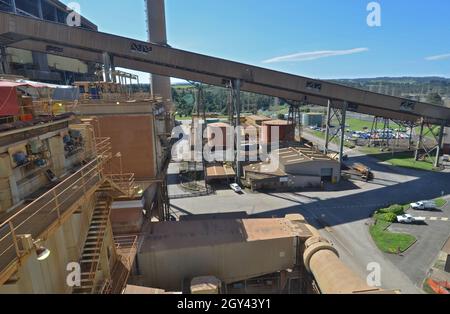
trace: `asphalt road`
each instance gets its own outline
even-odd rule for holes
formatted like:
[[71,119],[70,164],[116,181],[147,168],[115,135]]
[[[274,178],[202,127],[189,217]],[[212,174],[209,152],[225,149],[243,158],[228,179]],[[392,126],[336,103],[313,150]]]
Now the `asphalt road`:
[[[425,223],[408,225],[402,224],[392,224],[389,229],[393,232],[406,233],[414,235],[418,240],[410,249],[400,256],[398,255],[389,255],[388,258],[396,265],[415,283],[420,285],[426,276],[428,271],[433,265],[441,249],[447,240],[450,234],[450,206],[449,203],[442,209],[431,211],[409,210],[408,213],[416,217],[426,217]],[[447,197],[448,202],[450,197]]]
[[[238,196],[232,191],[225,189],[212,196],[172,200],[172,209],[179,214],[229,213],[239,211],[245,211],[254,217],[282,217],[289,213],[300,213],[326,237],[336,245],[344,262],[364,278],[368,275],[367,264],[374,262],[379,263],[382,272],[381,277],[382,287],[386,289],[400,289],[405,293],[421,293],[420,285],[426,272],[442,246],[441,239],[450,234],[450,223],[439,222],[429,222],[429,227],[417,232],[423,236],[416,246],[403,257],[391,256],[380,252],[372,240],[368,231],[369,218],[375,210],[392,204],[404,204],[420,200],[440,197],[441,193],[450,194],[450,175],[448,171],[440,173],[426,172],[394,167],[382,163],[374,158],[362,155],[355,151],[346,150],[351,162],[361,162],[372,168],[376,178],[374,182],[351,181],[337,187],[333,186],[327,191],[305,191],[294,193],[248,193]],[[427,232],[433,236],[426,236]]]

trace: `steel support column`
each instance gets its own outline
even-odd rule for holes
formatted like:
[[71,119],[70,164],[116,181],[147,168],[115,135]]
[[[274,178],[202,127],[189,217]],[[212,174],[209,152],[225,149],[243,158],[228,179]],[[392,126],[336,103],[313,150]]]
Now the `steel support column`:
[[443,142],[445,126],[445,123],[443,122],[440,128],[439,138],[438,139],[438,143],[436,151],[436,157],[434,166],[437,168],[440,166],[440,157],[441,151],[443,147]]
[[15,1],[17,0],[10,0],[11,7],[12,11],[12,13],[17,14],[17,10],[16,3]]
[[346,132],[346,116],[348,105],[348,104],[346,101],[342,110],[341,119],[341,135],[340,144],[339,157],[339,161],[341,164],[343,163],[344,155],[345,134]]
[[41,19],[43,19],[43,13],[42,0],[37,0],[38,13],[38,17]]
[[9,58],[7,54],[6,47],[4,46],[0,46],[0,73],[6,74],[10,74],[11,73],[10,69]]
[[419,156],[420,150],[422,146],[423,138],[424,127],[425,125],[424,120],[422,117],[420,124],[420,131],[418,140],[415,153],[415,161],[417,161],[419,160]]
[[240,131],[241,121],[240,123],[241,115],[241,100],[240,96],[241,86],[241,81],[238,79],[233,81],[233,100],[234,106],[236,113],[236,120],[235,124],[236,130],[235,134],[236,138],[236,161],[235,159],[236,165],[236,183],[241,184],[241,144],[241,136]]
[[103,53],[103,54],[104,73],[106,83],[107,82],[111,82],[111,57],[109,53]]
[[[110,60],[111,78],[113,83],[117,83],[116,69],[115,66],[114,61],[114,57],[112,56],[111,55]],[[138,84],[139,86],[139,82],[138,80]]]
[[324,153],[328,155],[329,147],[330,131],[332,115],[331,100],[328,100],[327,114],[326,119],[326,129],[325,146]]

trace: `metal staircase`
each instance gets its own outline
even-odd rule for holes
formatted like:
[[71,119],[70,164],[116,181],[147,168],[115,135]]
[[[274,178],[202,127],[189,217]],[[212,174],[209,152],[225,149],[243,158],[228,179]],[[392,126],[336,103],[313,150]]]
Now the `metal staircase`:
[[94,211],[87,237],[84,247],[80,262],[81,270],[81,286],[74,288],[73,293],[76,294],[90,294],[95,292],[96,284],[96,277],[101,258],[101,254],[103,247],[105,234],[106,234],[108,225],[109,217],[111,209],[112,199],[108,194],[100,193]]

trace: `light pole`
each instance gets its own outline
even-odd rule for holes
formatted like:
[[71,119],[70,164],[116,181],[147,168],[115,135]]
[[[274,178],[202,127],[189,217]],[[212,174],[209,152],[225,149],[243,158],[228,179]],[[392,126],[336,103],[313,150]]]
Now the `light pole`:
[[123,169],[122,156],[121,152],[119,152],[114,156],[119,159],[120,172],[121,178],[123,175]]

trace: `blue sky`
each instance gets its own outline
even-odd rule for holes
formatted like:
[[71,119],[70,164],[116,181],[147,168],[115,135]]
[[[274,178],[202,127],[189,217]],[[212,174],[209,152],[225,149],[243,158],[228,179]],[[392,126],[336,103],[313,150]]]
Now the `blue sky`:
[[[372,0],[179,0],[166,0],[166,12],[169,44],[177,48],[266,67],[291,73],[323,79],[387,76],[429,76],[434,75],[450,77],[450,0],[376,0],[381,6],[381,27],[368,27],[367,22],[367,6]],[[147,38],[144,6],[144,0],[77,0],[81,7],[81,13],[99,26],[98,30],[143,40]]]

